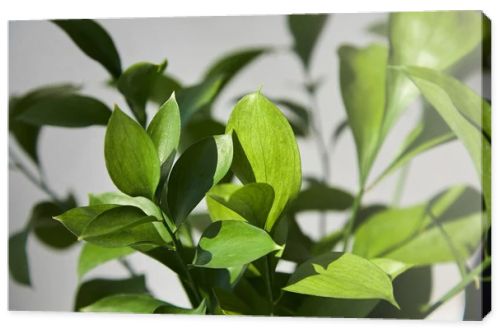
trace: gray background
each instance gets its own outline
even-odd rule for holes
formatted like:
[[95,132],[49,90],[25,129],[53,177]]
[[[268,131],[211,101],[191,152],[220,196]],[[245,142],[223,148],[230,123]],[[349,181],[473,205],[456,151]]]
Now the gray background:
[[[201,77],[205,68],[223,53],[242,47],[271,45],[286,47],[292,44],[284,16],[240,17],[166,18],[99,20],[112,36],[118,48],[124,67],[139,61],[159,62],[168,57],[169,65],[167,71],[181,79],[184,84],[195,84]],[[83,92],[100,98],[110,104],[125,105],[121,96],[103,85],[108,76],[100,65],[87,58],[58,28],[46,21],[17,21],[9,24],[9,78],[10,94],[19,94],[41,85],[66,82],[84,84]],[[62,196],[69,190],[74,191],[80,203],[85,203],[87,193],[115,190],[105,170],[103,151],[104,127],[69,129],[49,127],[42,132],[39,149],[49,185]],[[9,280],[9,308],[16,310],[70,310],[77,285],[76,264],[79,251],[78,245],[65,252],[54,252],[31,237],[28,248],[33,286],[29,289]],[[338,84],[338,62],[335,51],[339,45],[346,43],[362,46],[374,41],[385,42],[381,38],[365,32],[370,24],[386,18],[385,14],[338,14],[331,18],[322,35],[313,58],[313,77],[325,77],[325,83],[319,91],[319,108],[324,136],[328,140],[334,128],[345,116]],[[263,93],[273,97],[288,97],[305,103],[306,97],[300,89],[300,84],[303,80],[303,71],[298,59],[288,52],[283,51],[262,57],[242,72],[223,93],[215,106],[216,116],[222,120],[227,119],[235,97],[263,86]],[[425,153],[413,161],[402,200],[403,206],[425,200],[448,186],[463,183],[478,186],[476,174],[465,150],[457,141]],[[47,197],[19,173],[12,170],[9,175],[9,230],[11,234],[23,228],[33,204]],[[156,296],[181,306],[190,305],[174,274],[160,265],[139,255],[129,257],[136,271],[147,273],[147,284]],[[357,168],[355,150],[351,134],[345,133],[332,151],[331,183],[355,192],[357,184]],[[405,114],[387,139],[370,176],[376,176],[391,161],[405,136],[418,118],[419,107],[415,105]],[[319,175],[321,169],[313,139],[299,140],[304,175]],[[432,297],[437,298],[460,278],[454,264],[435,266],[437,279],[434,284]],[[365,195],[364,203],[387,202],[391,200],[397,175],[392,176]],[[435,319],[460,319],[464,295],[460,295],[431,315]],[[126,271],[118,263],[109,263],[95,270],[87,277],[126,277]],[[318,235],[317,214],[304,214],[299,217],[300,223],[306,233],[314,237]],[[343,214],[328,214],[329,230],[339,227],[347,216]],[[480,77],[476,75],[467,82],[476,91],[480,91]],[[284,262],[282,270],[289,270],[290,266]]]

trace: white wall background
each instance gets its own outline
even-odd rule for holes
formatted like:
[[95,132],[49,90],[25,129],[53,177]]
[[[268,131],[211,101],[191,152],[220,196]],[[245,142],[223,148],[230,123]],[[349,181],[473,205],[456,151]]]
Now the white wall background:
[[[169,61],[168,71],[180,78],[185,84],[195,83],[209,64],[223,53],[242,47],[269,45],[286,47],[292,43],[284,16],[240,17],[167,18],[99,20],[112,36],[119,50],[124,67],[139,61],[159,62],[166,57]],[[100,98],[109,104],[116,103],[124,105],[123,98],[103,85],[108,76],[100,65],[87,58],[58,28],[46,21],[16,21],[9,24],[9,78],[10,94],[18,94],[45,84],[68,82],[84,84],[83,92]],[[41,136],[39,150],[49,183],[61,196],[71,189],[77,196],[80,203],[85,203],[87,193],[114,190],[105,168],[103,153],[104,127],[92,127],[83,129],[45,128]],[[78,245],[65,252],[54,252],[31,238],[28,248],[33,288],[22,287],[9,279],[9,308],[16,310],[71,310],[77,285],[76,264],[79,249]],[[320,40],[313,59],[313,72],[315,76],[324,76],[326,81],[319,93],[319,105],[325,137],[329,138],[334,128],[345,116],[338,84],[338,62],[335,50],[343,43],[361,45],[382,40],[366,32],[367,25],[387,17],[382,14],[338,14],[331,18]],[[457,141],[421,155],[412,165],[401,204],[410,204],[425,200],[448,186],[463,183],[478,186],[476,174],[466,152]],[[216,115],[225,120],[231,110],[233,98],[263,85],[263,93],[275,97],[289,97],[301,101],[307,101],[298,84],[304,80],[301,65],[293,55],[283,52],[262,57],[241,73],[223,93],[215,107]],[[9,232],[13,233],[23,228],[33,204],[46,197],[20,173],[14,171],[9,173]],[[147,284],[158,297],[186,307],[188,303],[174,274],[160,265],[139,255],[132,255],[131,261],[136,270],[147,273]],[[343,136],[336,146],[332,156],[331,183],[355,192],[357,183],[357,163],[352,137],[350,133]],[[401,142],[418,117],[418,108],[413,108],[405,114],[387,139],[373,170],[372,176],[377,175],[393,157]],[[320,166],[313,140],[299,140],[304,175],[320,175]],[[453,265],[441,265],[434,270],[439,278],[434,284],[433,297],[437,298],[458,280],[458,273]],[[396,177],[390,177],[365,196],[365,203],[391,201]],[[432,315],[436,319],[460,319],[464,296],[460,295]],[[89,277],[123,277],[127,274],[119,264],[111,263],[96,270]],[[310,236],[317,236],[317,215],[307,214],[300,217],[300,224]],[[327,218],[331,230],[344,221],[346,215],[334,214]],[[475,90],[480,91],[480,77],[475,77],[468,82]]]

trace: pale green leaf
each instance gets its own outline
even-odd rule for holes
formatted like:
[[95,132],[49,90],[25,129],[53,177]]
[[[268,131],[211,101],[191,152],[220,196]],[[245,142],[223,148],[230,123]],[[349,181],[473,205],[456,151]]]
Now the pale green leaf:
[[244,183],[267,183],[274,189],[275,199],[266,221],[265,227],[269,232],[290,200],[294,198],[300,189],[301,183],[301,165],[299,152],[293,132],[288,122],[279,109],[259,92],[246,96],[238,102],[232,112],[226,128],[227,133],[233,132],[235,150],[232,168],[238,178]]
[[95,245],[88,243],[83,245],[80,253],[78,261],[78,267],[77,272],[80,279],[93,269],[107,262],[124,257],[134,252],[134,249],[129,247],[111,248],[106,248]]
[[117,295],[109,296],[81,309],[82,312],[106,312],[129,313],[144,313],[142,314],[154,313],[157,308],[166,304],[166,303],[151,296],[146,294],[121,294]]
[[379,267],[375,264],[361,257],[348,253],[327,253],[311,259],[300,265],[292,275],[288,284],[283,290],[296,293],[324,297],[347,299],[382,299],[387,301],[396,306],[398,306],[393,296],[393,290],[391,281],[388,275]]
[[375,264],[383,270],[383,271],[389,275],[392,280],[393,280],[400,275],[412,267],[412,265],[411,264],[407,264],[402,262],[387,258],[377,258],[373,259],[370,259],[371,262]]
[[116,106],[108,125],[105,138],[105,154],[106,166],[109,174],[115,185],[123,192],[131,196],[143,196],[149,198],[153,198],[160,178],[160,162],[154,144],[144,129],[139,126],[136,122],[126,115]]
[[164,190],[161,204],[165,211],[170,213],[174,223],[178,226],[185,220],[188,215],[203,198],[208,191],[224,177],[230,168],[233,156],[233,147],[231,135],[226,135],[214,136],[202,140],[194,144],[183,153],[173,167],[167,186]]
[[235,220],[246,221],[243,217],[236,212],[221,203],[212,197],[215,196],[226,201],[228,201],[233,193],[242,187],[236,184],[230,183],[221,183],[216,185],[207,193],[206,200],[208,211],[211,221]]
[[167,159],[178,147],[181,129],[180,118],[180,112],[175,97],[174,93],[160,108],[159,110],[153,118],[147,129],[147,132],[151,138],[157,150],[160,163],[163,164]]
[[212,268],[226,268],[238,266],[249,263],[271,252],[282,249],[282,247],[276,244],[269,235],[265,231],[247,223],[239,221],[223,221],[211,224],[204,232],[199,242],[193,264],[196,266]]

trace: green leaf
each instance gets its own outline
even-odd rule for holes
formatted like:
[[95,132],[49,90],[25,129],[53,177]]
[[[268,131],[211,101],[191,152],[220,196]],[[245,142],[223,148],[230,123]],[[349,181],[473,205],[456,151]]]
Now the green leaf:
[[227,133],[234,131],[233,137],[235,150],[232,168],[238,178],[244,183],[267,183],[274,189],[275,199],[266,221],[265,228],[270,231],[289,201],[294,198],[300,189],[301,183],[301,165],[299,152],[293,132],[288,122],[279,109],[259,92],[246,96],[238,102],[232,112],[226,128]]
[[73,245],[76,241],[75,236],[65,228],[60,223],[53,219],[53,217],[62,213],[61,207],[53,202],[41,202],[33,207],[28,223],[33,230],[37,238],[45,244],[56,249],[63,249]]
[[161,314],[182,314],[201,315],[205,315],[206,313],[207,307],[205,299],[195,308],[193,309],[187,309],[172,305],[165,303],[165,304],[158,307],[154,312],[154,313]]
[[9,260],[9,270],[12,277],[17,283],[28,286],[31,286],[31,280],[29,268],[29,262],[26,248],[29,233],[29,229],[25,229],[21,231],[14,234],[9,237],[9,254],[8,252]]
[[312,183],[305,189],[300,192],[299,193],[291,205],[290,210],[295,213],[306,211],[342,211],[351,207],[353,202],[353,196],[345,191],[340,189],[336,188],[320,183]]
[[96,21],[87,19],[80,19],[76,20],[53,20],[53,22],[61,28],[86,55],[103,65],[114,78],[118,78],[121,73],[121,63],[119,55],[112,39],[102,26],[97,23]]
[[31,105],[20,112],[16,113],[16,119],[25,123],[37,126],[44,126],[42,125],[65,127],[83,127],[95,125],[106,125],[111,114],[111,110],[107,106],[97,99],[88,96],[73,94],[64,94],[62,95],[48,96],[37,99],[36,103],[31,103]]
[[161,75],[167,64],[166,60],[162,63],[157,65],[155,64],[143,62],[134,64],[125,70],[123,74],[119,78],[117,84],[118,89],[126,99],[139,123],[144,126],[146,123],[146,104],[151,95],[151,91],[159,75]]
[[425,98],[436,110],[467,149],[471,157],[475,168],[481,180],[482,188],[488,213],[488,219],[491,223],[491,146],[490,142],[491,132],[491,110],[489,105],[469,88],[457,80],[443,73],[426,68],[412,67],[406,67],[401,70],[413,81]]
[[391,279],[393,280],[400,275],[412,267],[412,266],[413,265],[386,258],[374,258],[376,259],[371,259],[370,261],[375,264],[388,274]]
[[181,129],[180,118],[180,112],[175,98],[175,94],[171,94],[173,95],[161,106],[159,110],[153,118],[147,129],[147,132],[151,138],[157,150],[160,161],[162,165],[167,159],[178,147]]
[[270,185],[263,183],[250,183],[236,189],[228,196],[222,197],[212,193],[209,194],[210,198],[218,202],[222,205],[236,213],[250,223],[260,228],[264,228],[267,217],[274,200],[274,193],[273,189]]
[[225,124],[222,123],[209,117],[201,117],[197,118],[192,118],[183,128],[181,133],[180,150],[182,152],[190,146],[197,142],[206,137],[224,134],[225,130]]
[[[456,261],[455,255],[459,256],[459,260],[466,260],[479,245],[483,231],[482,220],[483,218],[481,213],[477,213],[449,222],[444,222],[442,227],[450,240],[446,239],[439,227],[434,227],[425,231],[407,243],[385,255],[385,257],[402,262],[419,266],[438,263]],[[456,254],[450,249],[450,243],[455,248]]]
[[[389,65],[412,65],[432,68],[438,70],[443,70],[454,64],[470,52],[480,43],[482,35],[481,15],[480,11],[437,11],[433,12],[404,12],[391,14],[389,22],[389,38],[391,47]],[[384,122],[381,137],[383,139],[400,114],[417,96],[418,92],[402,73],[389,70],[387,80],[387,102]]]
[[294,44],[293,48],[294,50],[300,58],[306,70],[309,66],[311,57],[316,43],[328,19],[328,15],[313,15],[303,14],[301,15],[288,15],[288,27],[294,39]]
[[142,314],[154,313],[157,308],[165,304],[163,301],[156,299],[149,295],[145,294],[121,294],[106,297],[92,304],[81,309],[82,312],[108,312],[131,313],[144,313]]
[[386,300],[397,307],[397,304],[393,296],[393,290],[390,278],[384,271],[375,264],[361,257],[348,253],[327,253],[311,259],[300,265],[292,275],[288,284],[283,290],[296,293],[324,297],[348,299],[381,299]]
[[206,200],[209,215],[211,221],[216,222],[214,221],[233,220],[246,221],[243,217],[219,201],[217,201],[214,197],[228,201],[233,193],[234,193],[243,186],[231,183],[221,183],[216,185],[207,193]]
[[174,223],[178,226],[185,220],[188,215],[203,198],[208,191],[224,177],[230,168],[233,155],[233,146],[230,134],[227,135],[215,136],[204,139],[194,144],[183,153],[173,167],[168,183],[168,187],[164,188],[164,192],[162,196],[162,207],[165,211],[170,213]]
[[225,85],[230,81],[243,69],[260,56],[269,51],[267,48],[251,48],[253,49],[239,50],[225,55],[212,64],[206,72],[204,76],[205,80],[213,78],[223,78],[220,89],[222,90]]
[[129,247],[115,248],[106,248],[98,246],[88,243],[83,245],[80,253],[78,261],[78,275],[79,279],[80,279],[93,269],[109,261],[121,258],[126,256],[134,252],[134,249]]
[[74,208],[69,210],[58,216],[54,217],[54,219],[60,222],[71,232],[76,236],[80,236],[87,225],[95,218],[102,213],[113,208],[117,207],[117,205],[92,205],[94,206],[80,207]]
[[184,88],[177,93],[177,100],[180,108],[182,125],[184,126],[193,116],[212,103],[221,90],[223,82],[223,77],[215,77],[213,78],[209,78],[196,85]]
[[[321,297],[311,296],[307,296],[296,312],[296,316],[317,317],[350,318],[366,318],[379,302],[377,299],[344,299]],[[391,308],[395,308],[392,305]]]
[[162,220],[163,218],[161,210],[155,203],[148,199],[143,197],[131,197],[125,194],[116,192],[104,192],[106,193],[94,194],[89,194],[89,205],[91,206],[107,204],[112,204],[122,206],[133,206],[141,209],[146,215],[150,216],[154,216],[157,220]]
[[117,280],[105,279],[95,279],[84,282],[79,287],[75,299],[74,310],[79,311],[83,308],[92,304],[106,297],[118,294],[144,294],[149,292],[146,287],[145,276],[141,275],[129,278]]
[[384,88],[386,77],[386,68],[388,52],[385,46],[374,44],[362,49],[343,45],[338,51],[340,62],[340,77],[341,91],[348,118],[349,125],[352,131],[356,145],[359,165],[360,187],[364,186],[378,149],[378,141],[384,116],[385,100],[385,93]]
[[223,221],[211,224],[204,232],[199,242],[193,264],[196,266],[212,268],[226,268],[238,266],[249,263],[271,252],[282,249],[282,247],[276,244],[272,239],[265,231],[247,223],[239,221]]
[[149,99],[158,105],[162,105],[170,98],[172,94],[181,90],[182,86],[180,82],[172,76],[162,73],[157,75],[155,80],[150,90],[149,95]]
[[139,125],[126,115],[116,106],[108,125],[105,138],[105,157],[107,170],[111,178],[118,189],[127,194],[133,196],[142,196],[153,199],[160,177],[160,162],[153,142],[145,131]]
[[[311,249],[313,246],[313,241],[306,235],[302,231],[294,217],[287,215],[286,218],[281,221],[280,220],[280,224],[286,224],[287,230],[287,236],[286,243],[282,258],[285,260],[292,261],[298,263],[303,262],[307,260],[311,257]],[[330,249],[326,250],[329,251]]]

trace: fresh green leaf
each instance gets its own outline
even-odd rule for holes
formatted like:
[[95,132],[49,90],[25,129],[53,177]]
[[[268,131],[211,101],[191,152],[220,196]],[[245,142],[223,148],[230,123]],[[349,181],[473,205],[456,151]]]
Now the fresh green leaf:
[[117,50],[112,39],[103,27],[94,20],[86,19],[74,19],[70,20],[53,20],[53,22],[63,30],[86,55],[103,65],[112,76],[114,78],[118,78],[121,73],[121,61]]
[[117,205],[111,205],[108,204],[104,205],[95,205],[84,207],[79,207],[71,209],[58,216],[54,217],[54,219],[60,222],[71,232],[78,237],[82,234],[83,231],[90,222],[98,216],[104,212],[113,208],[117,207]]
[[348,299],[381,299],[386,300],[397,307],[393,294],[393,290],[390,278],[384,271],[375,264],[361,257],[348,253],[327,253],[311,259],[300,265],[292,275],[288,284],[283,290],[296,293],[324,297]]
[[315,15],[305,14],[300,15],[288,15],[288,27],[294,39],[294,44],[293,48],[301,60],[305,68],[309,68],[311,56],[313,52],[316,43],[328,19],[328,15],[320,14]]
[[147,132],[151,138],[157,150],[161,165],[167,160],[167,159],[178,147],[181,129],[180,118],[180,112],[175,97],[174,93],[160,108],[152,120],[147,129]]
[[246,221],[243,217],[219,201],[217,201],[214,197],[228,201],[235,192],[243,186],[231,183],[221,183],[216,185],[207,193],[206,200],[209,215],[211,221],[236,220],[242,221]]
[[266,221],[265,228],[270,231],[289,201],[293,199],[300,189],[301,183],[301,165],[299,151],[291,127],[279,109],[259,92],[246,96],[237,103],[231,115],[226,128],[227,133],[233,132],[233,137],[235,150],[232,168],[238,178],[244,183],[267,183],[274,189],[275,199]]
[[117,85],[118,89],[126,99],[139,123],[143,126],[146,124],[146,104],[151,95],[151,91],[159,75],[161,75],[167,64],[166,60],[162,63],[157,65],[155,64],[143,62],[134,64],[125,70],[123,74],[119,77]]
[[80,279],[93,269],[109,261],[121,258],[126,256],[134,252],[134,249],[129,247],[115,248],[106,248],[98,246],[88,243],[83,245],[80,253],[78,263],[78,276]]
[[413,265],[386,258],[374,258],[376,259],[371,259],[370,261],[375,264],[379,267],[390,276],[391,279],[393,280],[400,275],[412,267],[412,266]]
[[378,141],[384,116],[385,100],[385,92],[382,88],[384,87],[386,78],[386,68],[388,52],[385,46],[374,44],[362,49],[343,45],[338,51],[340,59],[340,82],[342,95],[350,127],[352,131],[356,145],[359,165],[360,187],[364,186],[378,149]]
[[144,313],[142,314],[154,313],[157,308],[165,304],[163,301],[156,299],[149,295],[145,294],[121,294],[117,295],[109,296],[81,309],[82,312],[111,312],[134,313]]
[[150,216],[154,216],[157,220],[162,220],[163,216],[162,215],[161,210],[155,203],[148,199],[143,197],[131,197],[125,194],[116,192],[104,192],[106,193],[94,194],[89,194],[89,205],[92,206],[98,205],[111,204],[123,206],[133,206],[141,209],[146,215]]
[[48,126],[71,127],[84,127],[94,125],[106,125],[111,114],[111,110],[104,104],[100,101],[94,98],[82,95],[72,94],[62,94],[64,95],[47,96],[44,98],[40,98],[22,111],[16,114],[16,119],[25,123],[37,126],[50,125]]
[[116,106],[108,125],[105,138],[105,155],[106,165],[109,174],[115,185],[123,192],[131,196],[142,196],[153,199],[160,177],[160,162],[153,142],[145,131],[139,125],[126,115]]
[[481,180],[482,189],[488,214],[488,221],[491,221],[491,146],[490,142],[491,132],[491,108],[483,99],[462,83],[443,73],[426,68],[412,67],[405,67],[401,70],[413,81],[425,98],[436,110],[467,149],[477,172]]
[[223,178],[230,168],[233,155],[233,146],[230,134],[206,138],[194,144],[183,153],[173,167],[168,183],[168,187],[164,188],[164,195],[162,195],[162,207],[165,211],[170,213],[175,224],[178,226],[184,221],[188,215],[203,198],[208,191]]
[[75,298],[74,309],[75,311],[79,311],[83,308],[92,304],[106,297],[118,294],[143,294],[148,293],[146,286],[145,276],[141,275],[125,279],[116,280],[108,279],[95,279],[84,282],[79,287]]
[[336,188],[320,183],[312,183],[305,189],[300,192],[299,193],[291,205],[291,209],[290,210],[296,213],[306,211],[342,211],[347,209],[352,206],[353,200],[353,196],[345,191],[340,189]]
[[25,229],[21,231],[14,234],[9,237],[9,267],[10,273],[12,277],[17,283],[28,286],[31,286],[31,279],[29,267],[29,262],[27,252],[27,242],[29,233],[29,229]]
[[282,247],[276,244],[272,239],[265,231],[247,223],[239,221],[224,221],[213,223],[206,229],[201,238],[198,245],[196,255],[193,264],[196,266],[212,268],[226,268],[238,266],[249,263],[271,252],[282,249]]
[[260,228],[264,228],[267,217],[274,200],[274,193],[273,189],[270,185],[263,183],[250,183],[238,188],[227,197],[222,197],[215,194],[209,194],[210,198],[218,202],[222,205],[236,213],[250,223]]

